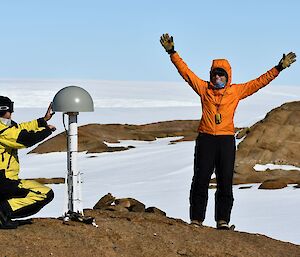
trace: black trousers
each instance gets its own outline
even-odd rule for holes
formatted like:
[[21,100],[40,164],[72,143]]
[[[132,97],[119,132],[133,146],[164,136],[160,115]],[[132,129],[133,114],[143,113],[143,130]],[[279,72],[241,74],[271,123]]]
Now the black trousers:
[[228,135],[218,135],[216,136],[208,134],[200,133],[199,134],[196,140],[194,160],[194,175],[192,181],[190,193],[190,216],[191,220],[195,220],[204,221],[205,217],[206,209],[208,198],[208,189],[211,176],[214,171],[215,171],[217,183],[217,188],[215,196],[215,221],[224,220],[229,222],[234,199],[233,198],[232,185],[235,156],[235,140],[234,136]]

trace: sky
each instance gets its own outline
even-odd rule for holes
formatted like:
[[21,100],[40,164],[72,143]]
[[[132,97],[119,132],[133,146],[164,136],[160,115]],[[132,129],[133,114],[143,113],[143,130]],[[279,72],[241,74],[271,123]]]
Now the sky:
[[[0,24],[1,38],[0,42],[1,60],[0,79],[81,79],[125,81],[182,81],[159,42],[160,35],[167,32],[174,36],[175,48],[193,71],[203,79],[207,79],[212,59],[225,58],[229,60],[233,69],[233,83],[245,82],[258,76],[277,64],[285,52],[293,51],[300,56],[300,20],[299,16],[300,4],[298,0],[275,1],[267,0],[237,1],[233,0],[223,1],[188,1],[170,0],[160,1],[156,0],[148,1],[135,0],[117,1],[87,0],[83,1],[55,0],[47,1],[29,0],[23,1],[12,0],[0,2]],[[299,85],[300,60],[275,80],[272,84],[287,85]]]

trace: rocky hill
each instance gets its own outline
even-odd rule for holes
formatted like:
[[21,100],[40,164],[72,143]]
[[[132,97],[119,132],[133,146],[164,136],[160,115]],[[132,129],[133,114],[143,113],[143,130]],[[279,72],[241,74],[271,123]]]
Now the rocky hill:
[[255,164],[282,164],[300,167],[300,101],[283,104],[283,105],[274,109],[268,113],[264,119],[258,122],[248,129],[248,133],[238,147],[236,159],[235,176],[236,182],[259,182],[271,179],[284,181],[287,183],[300,183],[300,173],[298,170],[290,171],[278,170],[263,172],[258,172],[253,169]]
[[60,220],[54,219],[34,219],[33,225],[24,225],[15,230],[0,230],[1,245],[0,250],[0,256],[15,257],[23,257],[32,256],[36,257],[53,256],[78,256],[93,257],[97,256],[110,257],[181,257],[223,257],[227,256],[250,257],[280,257],[284,256],[295,257],[300,256],[300,246],[275,240],[259,234],[251,234],[235,231],[221,231],[208,227],[196,228],[182,221],[155,214],[147,213],[123,212],[95,210],[86,210],[86,215],[94,216],[99,227],[72,221],[65,224]]
[[[105,142],[112,143],[117,143],[121,140],[136,140],[151,141],[156,140],[156,138],[182,136],[185,138],[177,141],[188,140],[194,140],[197,135],[197,128],[199,121],[195,120],[177,120],[173,121],[160,122],[142,125],[118,124],[90,124],[78,127],[78,151],[86,151],[90,153],[96,153],[116,151],[127,150],[125,147],[110,147],[105,144]],[[66,151],[67,149],[66,133],[64,132],[46,141],[39,145],[29,153],[40,153],[59,152]]]

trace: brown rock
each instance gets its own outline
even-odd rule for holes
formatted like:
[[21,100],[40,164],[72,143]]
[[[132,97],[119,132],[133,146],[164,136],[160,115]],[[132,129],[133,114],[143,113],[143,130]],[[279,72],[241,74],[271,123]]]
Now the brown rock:
[[25,179],[28,180],[34,180],[42,184],[64,184],[65,182],[65,178],[61,177],[58,177],[54,178],[37,178]]
[[116,199],[115,202],[116,205],[122,205],[126,207],[129,211],[136,212],[144,212],[145,210],[145,205],[137,200],[132,198],[123,198],[121,199]]
[[129,208],[131,205],[130,200],[127,198],[123,198],[121,199],[117,199],[115,200],[115,204],[118,205],[122,206],[126,208]]
[[105,208],[105,210],[120,212],[128,212],[130,211],[126,208],[120,205],[112,205]]
[[164,216],[166,216],[166,213],[163,211],[155,207],[148,207],[145,211],[145,212],[152,213]]
[[109,193],[104,196],[97,202],[93,208],[94,209],[104,209],[109,206],[115,201],[115,197],[112,196],[111,193]]
[[246,127],[247,128],[243,128],[239,130],[236,136],[236,139],[241,139],[245,136],[250,132],[250,128]]
[[253,168],[253,167],[255,164],[255,162],[251,163],[237,163],[235,164],[235,168],[234,170],[235,174],[253,174],[251,173],[255,174],[256,172]]
[[287,187],[287,183],[283,180],[277,179],[278,180],[274,179],[276,180],[267,180],[262,183],[259,187],[259,189],[281,189]]
[[296,166],[300,166],[299,159],[300,161],[300,150],[298,152],[300,140],[300,101],[283,104],[282,106],[281,106],[270,111],[263,120],[259,121],[250,128],[250,133],[248,133],[245,139],[239,144],[236,159],[236,164],[243,163],[248,164],[265,163],[284,164],[288,164]]
[[253,168],[255,164],[266,164],[270,163],[275,164],[281,164],[292,165],[298,167],[300,166],[300,153],[299,149],[300,139],[300,101],[286,103],[279,107],[274,109],[268,113],[264,119],[251,126],[250,131],[239,145],[236,155],[235,172],[235,182],[252,183],[255,181],[262,183],[264,181],[274,179],[285,178],[289,180],[285,183],[293,184],[300,179],[300,171],[280,171],[268,170],[264,172],[256,172]]

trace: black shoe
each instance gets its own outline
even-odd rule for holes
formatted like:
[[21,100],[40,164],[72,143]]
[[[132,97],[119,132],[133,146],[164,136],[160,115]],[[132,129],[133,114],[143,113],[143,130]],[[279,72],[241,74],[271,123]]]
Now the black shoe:
[[13,221],[9,220],[4,223],[1,223],[0,225],[0,229],[16,229],[18,226],[18,222]]
[[230,226],[229,225],[226,221],[222,220],[218,220],[220,221],[217,221],[217,229],[222,230],[230,230]]
[[16,229],[18,226],[18,222],[14,221],[13,221],[6,215],[0,210],[0,229]]
[[203,226],[202,221],[198,220],[192,220],[190,224],[195,227],[202,227]]
[[28,219],[21,219],[23,220],[18,219],[13,221],[13,222],[17,222],[18,226],[28,225],[33,224],[33,220],[30,218]]

